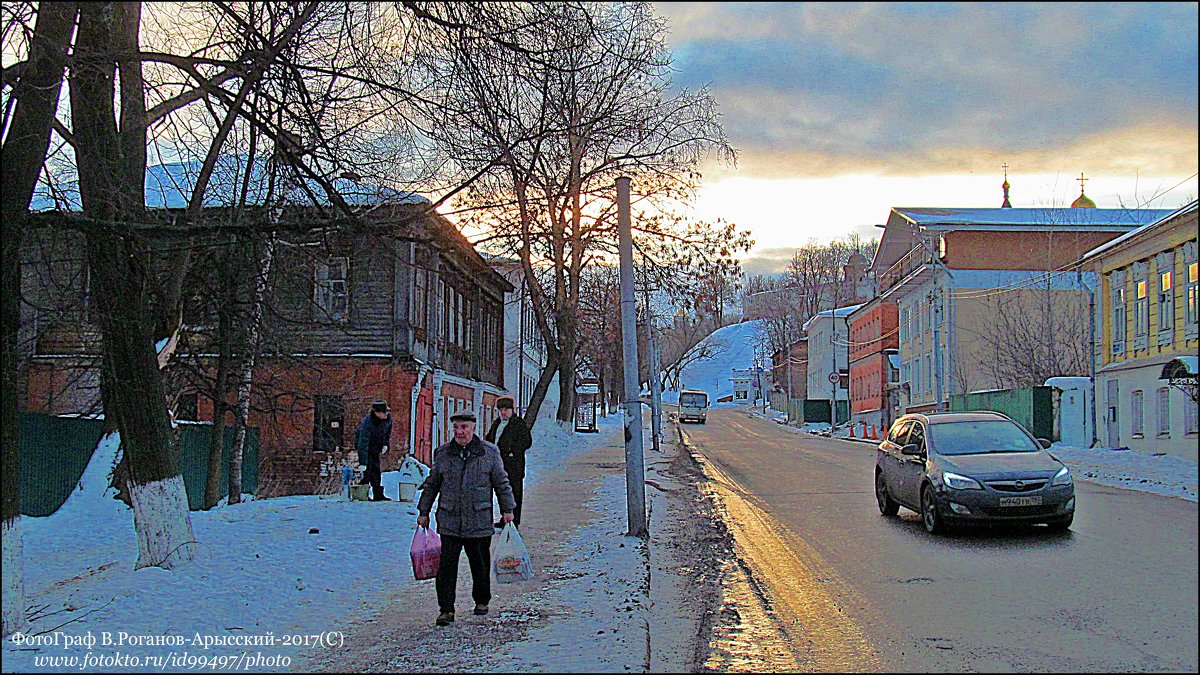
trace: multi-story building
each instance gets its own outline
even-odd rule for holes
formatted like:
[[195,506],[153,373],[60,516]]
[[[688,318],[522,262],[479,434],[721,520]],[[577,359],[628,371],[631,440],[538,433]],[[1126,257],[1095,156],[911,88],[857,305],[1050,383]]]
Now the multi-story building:
[[838,403],[848,401],[849,330],[847,317],[857,309],[859,304],[819,312],[807,320],[802,327],[808,338],[807,400],[829,401],[833,411],[833,424],[841,424],[848,421],[848,403]]
[[1125,447],[1162,452],[1197,460],[1198,423],[1196,394],[1197,356],[1200,334],[1200,278],[1197,255],[1197,201],[1126,235],[1089,251],[1082,262],[1101,280],[1093,308],[1096,334],[1094,406],[1098,442],[1107,447]]
[[[375,398],[388,400],[394,420],[392,451],[383,458],[383,470],[391,470],[408,451],[428,465],[433,448],[451,437],[449,415],[463,408],[475,410],[484,426],[505,386],[503,315],[505,294],[515,290],[444,217],[428,209],[429,202],[413,194],[396,199],[347,200],[362,208],[357,221],[319,219],[314,209],[288,207],[275,225],[278,239],[265,296],[260,346],[254,369],[249,426],[258,430],[258,495],[263,496],[319,492],[330,487],[342,460],[354,460],[354,431]],[[67,414],[99,409],[99,341],[92,315],[87,265],[81,238],[31,236],[26,239],[22,285],[27,302],[22,317],[28,361],[23,409],[33,412]],[[177,418],[210,424],[215,420],[212,385],[217,349],[213,269],[196,264],[185,282],[185,329],[164,372],[177,395],[170,402]],[[199,257],[234,246],[227,240],[193,244]],[[170,219],[172,201],[147,201],[152,213]],[[162,181],[149,171],[147,195]]]
[[[1079,348],[1081,343],[1067,332],[1053,330],[1053,322],[1085,323],[1092,273],[1077,270],[1077,262],[1088,250],[1171,213],[1160,209],[1088,209],[1082,197],[1072,208],[892,208],[872,264],[879,297],[897,305],[901,391],[900,404],[906,413],[944,409],[950,395],[1013,386],[1011,375],[1001,371],[996,354],[1030,338],[1016,331],[1032,332],[1056,354]],[[1086,372],[1056,372],[1051,375],[1080,375]],[[1086,371],[1085,354],[1077,360]],[[1078,308],[1079,317],[1068,314]]]
[[849,345],[850,411],[852,423],[872,425],[879,429],[887,429],[897,416],[899,367],[898,350],[898,311],[895,303],[885,299],[875,298],[863,304],[846,318],[849,324]]
[[[791,419],[799,419],[795,409],[796,402],[805,400],[807,396],[808,354],[808,338],[804,337],[792,343],[787,350],[777,350],[772,356],[772,383],[771,404],[773,409],[787,413],[792,407]],[[790,351],[790,363],[786,354]]]
[[524,274],[519,260],[496,257],[489,259],[492,266],[515,288],[504,296],[504,340],[505,386],[509,393],[516,401],[519,414],[524,414],[537,382],[546,363],[545,343],[537,325],[532,304],[523,278]]

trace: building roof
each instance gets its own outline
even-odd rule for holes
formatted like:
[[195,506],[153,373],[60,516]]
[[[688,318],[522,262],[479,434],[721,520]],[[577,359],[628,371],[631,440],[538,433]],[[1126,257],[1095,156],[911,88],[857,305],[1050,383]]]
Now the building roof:
[[807,331],[809,326],[816,320],[821,318],[828,319],[832,317],[845,317],[852,313],[859,308],[861,304],[853,305],[833,309],[832,312],[828,309],[819,311],[811,317],[803,324],[802,329]]
[[[151,209],[177,209],[187,207],[202,166],[200,160],[148,166],[145,175],[145,207]],[[344,177],[330,178],[330,182],[349,206],[374,206],[384,204],[430,204],[429,200],[422,196]],[[246,160],[244,156],[225,155],[218,158],[203,201],[203,207],[235,206],[241,189]],[[30,206],[31,212],[58,209],[78,212],[82,207],[77,180],[61,182],[53,191],[44,181],[37,185]],[[254,162],[248,185],[246,205],[255,206],[263,205],[270,189],[270,174],[265,160],[259,159]],[[325,191],[316,181],[307,178],[303,185],[292,180],[283,199],[284,203],[306,205],[314,203],[309,191],[321,205],[331,205]]]
[[893,207],[892,213],[913,225],[931,230],[972,229],[983,230],[998,229],[1072,230],[1077,229],[1092,230],[1115,229],[1124,230],[1131,226],[1142,226],[1170,214],[1172,210],[1160,209],[1096,209],[1060,208],[959,208],[914,207]]
[[1087,252],[1083,257],[1085,261],[1121,245],[1126,242],[1139,237],[1150,230],[1158,228],[1177,217],[1180,217],[1197,210],[1199,200],[1195,200],[1175,210],[1166,212],[1163,216],[1154,221],[1111,240]]

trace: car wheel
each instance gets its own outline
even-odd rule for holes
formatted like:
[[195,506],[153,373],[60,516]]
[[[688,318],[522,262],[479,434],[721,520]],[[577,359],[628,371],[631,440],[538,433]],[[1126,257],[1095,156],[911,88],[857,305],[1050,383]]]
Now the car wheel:
[[885,516],[895,516],[898,512],[899,504],[892,499],[888,493],[885,480],[881,471],[877,471],[875,479],[875,492],[880,513]]
[[921,506],[923,523],[926,530],[931,534],[942,534],[946,532],[947,528],[943,520],[938,511],[937,504],[931,485],[926,485],[922,491]]
[[1071,526],[1073,522],[1073,513],[1069,515],[1055,520],[1049,521],[1046,523],[1051,532],[1060,532],[1067,531]]

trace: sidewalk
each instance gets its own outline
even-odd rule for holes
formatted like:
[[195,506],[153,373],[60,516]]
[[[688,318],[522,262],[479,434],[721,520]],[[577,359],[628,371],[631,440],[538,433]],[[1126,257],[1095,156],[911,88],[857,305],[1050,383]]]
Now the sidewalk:
[[[493,582],[489,616],[471,615],[470,575],[464,555],[460,565],[456,623],[444,628],[433,626],[437,608],[432,580],[398,585],[374,603],[375,611],[348,618],[344,648],[307,652],[292,665],[298,671],[619,672],[677,672],[691,670],[697,647],[689,642],[699,633],[703,603],[688,594],[704,592],[688,579],[677,578],[679,556],[694,552],[675,535],[681,520],[695,520],[687,487],[670,472],[676,446],[670,437],[656,456],[646,433],[646,495],[651,533],[649,542],[628,536],[622,419],[617,415],[601,419],[599,435],[561,433],[560,443],[538,442],[529,453],[522,534],[533,558],[536,576],[533,581],[502,585]],[[406,554],[408,542],[388,542],[388,556]]]

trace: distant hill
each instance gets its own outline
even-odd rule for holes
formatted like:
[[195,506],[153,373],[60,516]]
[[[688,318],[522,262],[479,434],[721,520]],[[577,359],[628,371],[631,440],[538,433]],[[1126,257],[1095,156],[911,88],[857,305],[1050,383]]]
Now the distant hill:
[[[719,351],[714,357],[697,361],[686,366],[680,379],[681,388],[707,391],[712,405],[720,397],[733,394],[733,386],[730,380],[733,369],[745,369],[753,366],[755,345],[760,341],[763,329],[762,319],[729,325],[716,330],[701,341],[700,345],[711,344]],[[663,391],[663,403],[676,404],[678,400],[678,391]]]

